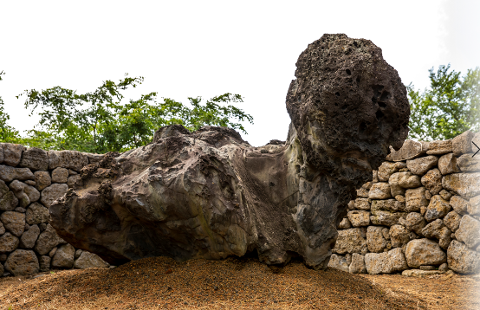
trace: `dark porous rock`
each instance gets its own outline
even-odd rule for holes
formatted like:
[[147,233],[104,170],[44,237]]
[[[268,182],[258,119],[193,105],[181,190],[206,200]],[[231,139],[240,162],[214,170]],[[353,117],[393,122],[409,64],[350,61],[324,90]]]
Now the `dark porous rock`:
[[19,165],[20,167],[24,167],[29,168],[33,170],[47,170],[48,168],[48,156],[47,151],[40,149],[41,148],[32,147],[23,152],[22,158]]
[[65,241],[60,237],[58,235],[53,227],[49,224],[47,224],[47,228],[40,234],[37,240],[34,250],[41,255],[45,255],[50,252],[53,248],[60,244],[65,243]]
[[53,170],[58,167],[66,168],[67,169],[71,169],[78,172],[85,166],[88,164],[88,158],[86,154],[76,151],[48,151],[48,159],[49,169]]
[[5,263],[5,269],[11,273],[15,276],[19,276],[32,275],[38,273],[39,269],[39,263],[34,251],[30,250],[24,250],[18,249],[11,253]]
[[[192,133],[180,125],[165,126],[157,131],[151,144],[122,154],[110,153],[81,169],[83,186],[68,190],[67,194],[50,206],[50,223],[65,240],[74,246],[96,254],[113,265],[151,256],[170,256],[180,261],[193,258],[219,259],[234,255],[241,256],[256,250],[261,261],[268,264],[286,264],[292,255],[301,255],[309,267],[326,268],[338,235],[336,228],[346,214],[348,202],[356,198],[356,190],[372,178],[372,171],[378,168],[389,151],[389,145],[399,149],[408,133],[409,107],[405,88],[396,71],[382,59],[382,50],[367,40],[338,35],[326,35],[308,46],[297,61],[296,79],[290,83],[286,103],[292,122],[286,142],[270,144],[259,148],[249,146],[236,131],[227,128],[206,126]],[[61,164],[53,165],[53,152],[49,152],[50,170]],[[78,167],[64,167],[78,171]]]
[[3,162],[8,165],[11,166],[17,166],[20,162],[22,155],[23,151],[26,149],[25,146],[18,144],[2,143],[3,153]]

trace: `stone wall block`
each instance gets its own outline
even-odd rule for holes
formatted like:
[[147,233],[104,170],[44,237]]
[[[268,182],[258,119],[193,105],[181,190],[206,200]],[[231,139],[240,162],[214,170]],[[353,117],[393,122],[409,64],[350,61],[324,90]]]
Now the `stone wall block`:
[[462,154],[469,153],[472,151],[472,139],[474,135],[474,133],[468,130],[452,139],[452,145],[453,153],[456,157]]
[[37,240],[34,250],[41,255],[45,255],[50,252],[53,248],[60,244],[67,243],[61,238],[60,238],[54,229],[50,224],[48,224],[46,230],[41,233]]
[[422,175],[426,173],[427,171],[436,166],[438,162],[438,158],[435,156],[426,156],[428,157],[423,157],[412,160],[407,160],[406,165],[407,163],[407,168],[414,174],[418,175]]
[[480,195],[474,197],[469,200],[469,204],[467,206],[467,210],[470,215],[480,215]]
[[442,178],[442,187],[448,190],[453,191],[464,198],[470,198],[475,196],[480,195],[480,173],[456,173],[452,174],[446,175]]
[[23,145],[18,144],[2,143],[3,153],[3,163],[13,167],[17,166],[20,163],[22,156],[23,151],[26,149]]
[[456,158],[453,153],[449,153],[449,154],[444,155],[439,159],[438,163],[438,167],[443,176],[444,175],[445,175],[453,173],[460,172],[460,170],[458,166],[457,167],[457,162]]
[[368,198],[373,199],[387,199],[392,197],[391,195],[391,191],[390,186],[388,183],[384,182],[380,182],[372,185],[369,192]]
[[58,167],[60,167],[74,170],[79,173],[82,168],[88,164],[88,156],[83,153],[76,151],[49,151],[48,154],[49,169],[53,170]]
[[389,233],[391,244],[393,248],[401,247],[406,244],[410,241],[410,235],[408,230],[402,225],[394,225],[390,228]]
[[370,218],[371,223],[375,225],[392,226],[399,223],[400,218],[405,218],[406,214],[407,213],[399,212],[395,212],[378,210],[376,211],[372,211],[372,215]]
[[456,212],[461,215],[467,214],[469,206],[469,201],[468,201],[464,199],[459,196],[454,196],[450,199],[449,203],[455,211]]
[[74,259],[75,249],[72,245],[68,244],[64,244],[59,247],[54,255],[51,263],[52,267],[63,268],[72,268],[74,264]]
[[11,273],[15,276],[22,276],[31,275],[35,274],[39,272],[39,263],[34,251],[18,249],[11,253],[8,257],[7,261],[5,263],[5,269]]
[[383,252],[383,251],[387,246],[387,241],[384,237],[382,232],[383,228],[374,226],[369,226],[367,229],[366,235],[367,241],[367,247],[370,252],[377,253]]
[[405,255],[407,262],[408,266],[412,268],[417,268],[421,266],[430,265],[439,265],[446,262],[446,255],[437,243],[431,240],[425,238],[423,239],[417,239],[410,241],[407,245],[405,249]]
[[400,224],[404,226],[410,231],[412,231],[419,235],[421,235],[421,233],[422,229],[426,226],[426,222],[424,218],[420,213],[415,212],[411,212],[409,213],[408,213],[405,219],[400,221]]
[[40,233],[40,228],[36,225],[34,225],[29,228],[29,230],[23,233],[20,239],[20,248],[29,249],[33,248],[35,244]]
[[49,221],[49,213],[48,209],[39,203],[35,202],[28,207],[26,211],[26,221],[29,225],[33,225],[43,223],[45,223]]
[[421,207],[428,206],[429,203],[425,196],[425,190],[424,186],[416,189],[408,189],[405,194],[406,206],[406,211],[409,212],[416,212],[420,211]]
[[347,216],[350,222],[353,227],[357,227],[368,226],[370,223],[370,213],[369,211],[359,210],[352,210],[347,213]]
[[[102,259],[97,255],[93,253],[91,253],[87,251],[82,251],[78,258],[79,259],[76,259],[74,264],[74,268],[80,269],[93,268],[108,268],[110,265]],[[346,271],[345,269],[344,271],[349,272],[348,267]],[[348,263],[347,259],[345,258],[346,263]],[[360,254],[353,254],[354,256]],[[332,258],[334,254],[333,253]],[[331,257],[330,260],[332,259]]]
[[343,218],[339,224],[337,228],[340,229],[347,229],[352,227],[352,226],[348,218]]
[[391,153],[387,156],[387,160],[396,162],[413,159],[426,153],[429,147],[429,142],[421,142],[410,140],[405,140],[403,146],[397,151],[391,149]]
[[15,210],[19,203],[18,199],[12,191],[8,191],[7,193],[3,195],[0,199],[0,211],[10,211]]
[[478,155],[474,157],[471,157],[475,154],[474,153],[470,153],[468,154],[464,154],[457,158],[457,165],[462,172],[476,172],[480,171],[480,158]]
[[370,210],[371,208],[371,200],[367,198],[359,198],[355,199],[355,209],[362,210]]
[[447,227],[453,232],[454,232],[458,229],[462,216],[457,213],[458,212],[452,211],[451,211],[444,217],[443,221],[446,227]]
[[67,183],[69,174],[68,169],[59,167],[56,167],[52,172],[51,179],[53,183]]
[[448,201],[444,200],[440,195],[435,195],[431,199],[426,212],[424,216],[427,222],[430,222],[444,217],[447,213],[451,211],[451,207]]
[[39,259],[39,263],[40,271],[42,272],[46,272],[50,270],[51,259],[49,256],[42,255]]
[[22,181],[29,180],[34,180],[34,175],[29,168],[16,168],[6,165],[0,165],[0,179],[4,181],[5,182],[10,182],[14,180],[18,180]]
[[29,168],[32,170],[47,170],[48,168],[48,155],[46,151],[35,147],[33,147],[24,151],[19,165],[21,167]]
[[371,210],[374,211],[379,211],[379,210],[395,212],[399,211],[401,212],[405,211],[406,207],[405,208],[405,203],[403,203],[394,199],[388,199],[384,200],[373,200],[371,204]]
[[447,257],[448,267],[454,271],[461,274],[465,274],[476,273],[480,272],[480,253],[469,249],[466,245],[461,242],[454,240],[453,239],[448,248],[447,253]]
[[64,196],[66,193],[68,189],[68,185],[66,184],[65,184],[56,183],[52,184],[46,188],[41,192],[41,202],[45,207],[49,208],[55,200],[60,198]]
[[408,268],[404,255],[400,248],[396,248],[387,252],[377,254],[373,253],[369,253],[365,255],[365,261],[366,269],[368,273],[373,275],[378,274],[388,274],[404,270]]
[[49,172],[47,171],[36,171],[34,174],[34,179],[36,183],[36,186],[37,190],[41,191],[50,185],[51,185],[51,177]]
[[67,180],[67,184],[69,188],[74,188],[74,189],[78,187],[83,186],[83,181],[80,174],[79,176],[77,173],[77,175],[73,175],[69,176]]
[[378,181],[383,182],[387,182],[392,174],[399,170],[397,168],[394,162],[383,162],[379,168],[378,169],[377,178],[378,176]]
[[429,149],[426,153],[429,155],[441,155],[453,152],[452,140],[436,140],[438,141],[433,141],[429,143]]
[[[332,254],[328,263],[328,267],[331,268],[332,268],[346,272],[349,272],[349,264],[346,259],[345,256],[338,255],[336,254]],[[80,265],[75,262],[75,263],[75,266]]]
[[8,232],[6,232],[6,233],[0,236],[0,253],[6,253],[14,251],[18,246],[19,244],[19,239],[15,236]]
[[23,234],[25,227],[25,215],[26,214],[13,211],[5,211],[0,215],[0,219],[3,223],[5,229],[9,231],[14,235],[18,237],[19,237]]
[[338,231],[338,236],[336,241],[335,246],[332,252],[338,254],[356,253],[360,253],[365,254],[367,250],[366,234],[366,230],[363,228],[352,228],[350,229],[342,230]]
[[433,195],[437,195],[442,189],[442,175],[439,169],[435,168],[431,170],[429,170],[423,177],[422,175],[421,181],[422,185]]
[[365,256],[357,253],[353,253],[352,256],[352,261],[349,267],[349,272],[355,274],[362,274],[366,273],[365,260]]
[[460,222],[459,227],[455,234],[457,240],[462,242],[470,248],[474,248],[480,244],[480,221],[479,221],[468,215],[462,217]]

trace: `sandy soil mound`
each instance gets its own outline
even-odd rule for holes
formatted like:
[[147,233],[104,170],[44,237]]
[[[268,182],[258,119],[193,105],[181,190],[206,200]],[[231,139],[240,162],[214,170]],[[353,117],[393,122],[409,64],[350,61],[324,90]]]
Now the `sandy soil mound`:
[[406,278],[399,275],[389,276],[368,276],[354,275],[336,270],[318,271],[306,268],[301,262],[294,262],[281,269],[272,269],[252,258],[232,258],[222,261],[193,260],[178,264],[170,258],[159,257],[139,260],[111,269],[66,270],[38,275],[34,278],[0,278],[0,309],[47,309],[251,309],[476,309],[480,304],[477,299],[470,298],[473,292],[480,288],[479,279],[474,277],[440,276],[434,279],[418,279]]

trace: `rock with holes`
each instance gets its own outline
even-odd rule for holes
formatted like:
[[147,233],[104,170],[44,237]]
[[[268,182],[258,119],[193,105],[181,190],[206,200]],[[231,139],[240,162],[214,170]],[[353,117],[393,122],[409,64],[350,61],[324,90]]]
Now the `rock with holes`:
[[404,270],[408,268],[407,263],[405,257],[400,248],[396,248],[387,252],[379,253],[380,254],[373,253],[369,253],[365,255],[365,261],[366,271],[370,274],[374,275],[379,274],[388,274]]
[[480,272],[480,253],[469,249],[466,245],[459,241],[453,240],[448,248],[447,253],[447,257],[448,267],[454,271],[458,273],[465,274],[476,273]]
[[38,238],[36,242],[35,248],[35,251],[41,255],[45,255],[50,252],[53,248],[60,244],[66,243],[65,242],[61,237],[60,238],[54,228],[49,224],[48,223],[46,230],[41,233]]
[[371,204],[370,206],[371,200],[367,198],[358,198],[356,199],[355,200],[355,209],[362,210],[370,210],[371,208]]
[[410,235],[409,231],[403,226],[401,225],[394,225],[390,228],[389,233],[391,244],[393,248],[401,247],[406,244],[410,241]]
[[29,168],[32,170],[48,170],[48,156],[47,151],[35,147],[31,147],[24,151],[19,165],[21,167]]
[[343,218],[339,224],[337,228],[340,229],[347,229],[352,227],[352,226],[348,218]]
[[347,260],[345,256],[338,255],[334,254],[331,255],[328,265],[328,267],[346,272],[349,272],[349,267],[350,263]]
[[405,195],[405,189],[414,188],[421,186],[420,177],[416,175],[412,175],[412,173],[407,171],[408,172],[398,172],[393,174],[388,181],[391,189],[391,193],[393,197],[400,195]]
[[18,246],[19,244],[19,239],[14,235],[8,232],[7,232],[0,236],[0,253],[6,253],[14,251]]
[[28,207],[26,211],[26,222],[30,225],[45,223],[49,221],[49,214],[48,209],[39,203],[35,202]]
[[386,199],[391,198],[391,191],[390,186],[388,183],[384,182],[380,182],[372,185],[369,192],[368,198],[373,199]]
[[406,208],[405,211],[408,212],[419,212],[422,207],[426,207],[429,203],[425,195],[425,190],[424,186],[419,188],[413,189],[408,189],[405,194],[405,200],[406,200],[405,204]]
[[442,175],[439,169],[435,168],[436,169],[429,170],[423,177],[422,175],[421,181],[422,185],[433,195],[437,195],[442,189]]
[[353,253],[352,256],[352,260],[350,265],[349,266],[349,270],[347,270],[351,273],[358,274],[362,274],[366,273],[365,260],[365,256],[357,253]]
[[65,195],[68,189],[68,185],[64,184],[54,183],[43,190],[41,194],[41,202],[45,207],[49,208],[55,200],[59,199]]
[[368,226],[370,223],[370,213],[369,211],[357,210],[352,210],[347,213],[347,216],[352,226],[355,227]]
[[67,169],[71,169],[78,172],[84,167],[88,164],[88,158],[86,154],[76,151],[48,151],[48,157],[49,169],[54,169],[58,167],[66,168]]
[[400,224],[404,226],[409,230],[415,232],[416,234],[420,234],[424,226],[425,228],[426,222],[424,218],[420,213],[416,212],[409,212],[406,217],[400,221]]
[[388,243],[386,239],[385,239],[382,231],[383,229],[382,227],[370,226],[367,229],[366,238],[367,236],[367,245],[369,252],[378,253],[382,252],[386,248]]
[[70,191],[50,206],[51,223],[62,237],[72,245],[94,253],[113,265],[145,257],[168,255],[180,260],[192,258],[222,258],[234,255],[242,256],[248,251],[256,250],[261,261],[267,264],[284,264],[294,252],[302,257],[307,265],[316,268],[326,268],[333,247],[341,243],[341,232],[337,233],[336,226],[344,215],[349,201],[355,199],[355,191],[372,178],[372,171],[379,167],[387,154],[390,145],[398,150],[408,133],[409,107],[405,89],[396,71],[383,60],[380,49],[367,40],[351,39],[344,35],[325,35],[320,39],[309,45],[297,61],[296,79],[290,84],[286,99],[287,109],[292,121],[286,143],[273,141],[263,147],[252,147],[236,132],[227,128],[206,126],[192,133],[180,125],[164,127],[156,131],[152,143],[122,154],[108,153],[99,160],[82,168],[80,164],[69,167],[59,163],[60,152],[49,151],[49,168],[64,167],[81,173],[84,185]]
[[352,228],[349,229],[338,231],[338,237],[336,241],[335,246],[332,251],[338,254],[366,253],[367,249],[366,232],[365,228]]
[[10,211],[15,210],[19,203],[18,199],[12,191],[9,191],[9,189],[5,184],[4,182],[0,180],[0,211]]
[[433,141],[429,143],[429,149],[426,153],[429,155],[441,155],[445,154],[450,153],[453,151],[452,140],[436,140],[438,141]]
[[417,268],[421,266],[428,265],[439,265],[446,262],[446,255],[437,243],[431,240],[425,238],[423,239],[417,239],[410,241],[407,245],[405,249],[405,255],[407,262],[408,266],[412,268]]
[[453,153],[455,156],[459,156],[463,154],[470,153],[472,150],[472,145],[473,147],[472,140],[474,134],[472,131],[468,130],[452,139],[452,145]]
[[453,191],[464,198],[470,198],[475,196],[480,195],[480,173],[455,173],[446,175],[442,179],[442,187],[448,190]]
[[373,200],[371,205],[371,210],[374,211],[379,211],[379,210],[395,212],[401,212],[405,211],[405,204],[397,200],[393,199],[388,199],[386,200]]
[[440,195],[436,195],[431,198],[431,199],[424,216],[427,221],[430,222],[437,219],[443,218],[451,209],[451,207],[448,201],[444,200]]
[[391,175],[396,172],[398,171],[398,169],[395,164],[396,163],[388,162],[383,162],[379,168],[378,167],[378,171],[377,175],[378,181],[384,182],[388,182]]
[[25,214],[13,211],[5,211],[0,215],[0,219],[3,223],[3,224],[7,231],[11,232],[15,236],[19,237],[23,234],[25,227]]
[[446,227],[450,229],[453,233],[454,232],[458,229],[462,216],[457,213],[458,212],[452,211],[451,211],[444,217],[443,221]]
[[1,145],[3,149],[3,162],[8,165],[14,167],[18,165],[20,163],[22,156],[23,151],[26,149],[23,145],[18,144],[2,143]]
[[429,170],[436,166],[438,162],[438,157],[434,156],[425,156],[427,157],[423,157],[411,160],[407,160],[406,164],[407,164],[408,169],[414,174],[419,175],[423,175]]
[[18,249],[11,253],[8,257],[5,263],[5,269],[9,272],[16,276],[21,276],[32,275],[38,273],[39,269],[39,263],[34,251]]

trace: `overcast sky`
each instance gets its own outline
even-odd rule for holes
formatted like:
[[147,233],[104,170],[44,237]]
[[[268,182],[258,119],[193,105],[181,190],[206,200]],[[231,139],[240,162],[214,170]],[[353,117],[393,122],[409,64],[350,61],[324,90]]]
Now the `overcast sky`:
[[134,91],[127,93],[127,98],[138,98],[141,93],[158,92],[162,96],[186,103],[188,97],[200,96],[208,98],[228,92],[241,94],[246,101],[239,106],[254,117],[254,125],[246,126],[248,134],[243,137],[253,145],[263,145],[271,139],[285,140],[288,130],[289,118],[285,105],[285,99],[290,81],[294,78],[295,63],[302,50],[325,33],[346,33],[349,37],[369,39],[383,50],[384,59],[397,69],[404,84],[414,83],[419,89],[428,86],[428,69],[450,63],[455,71],[463,71],[480,65],[480,0],[430,1],[259,1],[50,1],[0,1],[0,70],[7,72],[0,84],[0,94],[5,102],[5,109],[11,116],[11,125],[22,131],[33,128],[39,118],[29,116],[23,105],[24,100],[14,98],[25,89],[43,89],[58,86],[84,92],[93,91],[105,79],[119,80],[127,73],[131,76],[145,76],[145,83]]

